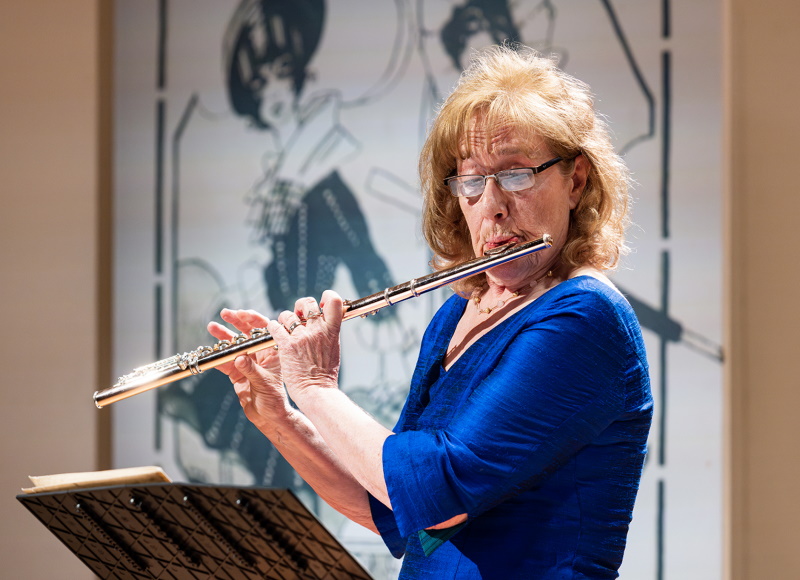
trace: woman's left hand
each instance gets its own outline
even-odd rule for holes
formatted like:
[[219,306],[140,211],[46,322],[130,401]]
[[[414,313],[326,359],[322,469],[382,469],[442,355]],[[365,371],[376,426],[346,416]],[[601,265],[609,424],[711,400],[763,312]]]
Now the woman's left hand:
[[277,321],[270,321],[267,328],[277,345],[284,382],[291,398],[297,402],[308,389],[321,388],[337,388],[340,363],[340,352],[339,335],[343,314],[343,301],[337,293],[331,290],[323,292],[319,306],[315,299],[309,297],[298,299],[293,312],[285,311],[279,315]]

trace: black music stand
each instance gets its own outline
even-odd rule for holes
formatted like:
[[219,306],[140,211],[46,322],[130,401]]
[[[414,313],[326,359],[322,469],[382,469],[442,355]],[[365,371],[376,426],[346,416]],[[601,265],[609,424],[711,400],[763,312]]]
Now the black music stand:
[[171,483],[138,484],[19,495],[17,499],[100,578],[129,579],[296,579],[371,579],[371,577],[289,490]]

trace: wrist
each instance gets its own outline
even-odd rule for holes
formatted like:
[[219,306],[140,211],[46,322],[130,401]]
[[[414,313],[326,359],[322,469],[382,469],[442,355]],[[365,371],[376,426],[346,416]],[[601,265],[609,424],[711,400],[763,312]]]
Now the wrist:
[[255,417],[247,417],[264,435],[271,439],[287,429],[290,429],[297,419],[297,415],[302,414],[287,402],[280,411],[272,410],[267,414],[259,414]]
[[302,387],[298,389],[296,394],[290,394],[293,400],[302,413],[308,416],[313,416],[322,410],[328,408],[333,402],[340,398],[347,398],[342,391],[338,390],[338,384],[334,381],[317,381],[306,387]]
[[332,391],[339,391],[338,384],[338,372],[334,371],[324,372],[309,371],[301,380],[286,384],[287,391],[292,401],[302,409],[303,407],[302,401],[308,400],[321,392]]

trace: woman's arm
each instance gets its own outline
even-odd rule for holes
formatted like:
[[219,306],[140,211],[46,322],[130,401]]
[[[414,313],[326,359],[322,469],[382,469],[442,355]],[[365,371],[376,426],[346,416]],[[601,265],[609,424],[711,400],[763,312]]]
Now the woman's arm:
[[[319,307],[313,298],[303,298],[297,301],[294,312],[282,312],[276,321],[270,321],[267,327],[277,344],[283,380],[291,397],[335,455],[364,489],[385,505],[391,508],[383,475],[382,450],[384,442],[392,433],[349,399],[338,387],[338,377],[340,357],[339,334],[343,313],[343,301],[335,292],[327,291],[323,294]],[[306,322],[299,325],[301,319]]]
[[474,518],[521,491],[541,483],[626,413],[630,413],[625,439],[608,446],[609,457],[617,458],[616,450],[629,447],[633,463],[642,459],[650,410],[648,397],[634,397],[627,381],[639,375],[643,383],[634,392],[646,392],[646,368],[636,366],[625,329],[609,302],[590,293],[566,292],[558,299],[539,307],[535,320],[519,319],[519,328],[505,334],[503,340],[484,340],[480,346],[482,355],[451,369],[448,387],[465,389],[469,398],[456,401],[454,414],[444,429],[407,431],[388,438],[385,445],[385,475],[400,536],[408,534],[465,512]]
[[[268,349],[250,357],[237,357],[231,377],[248,418],[270,439],[304,479],[331,505],[351,519],[375,531],[366,492],[388,507],[392,509],[383,469],[383,449],[385,441],[394,434],[376,421],[338,389],[339,352],[339,332],[343,314],[342,300],[335,292],[325,291],[319,307],[313,298],[304,298],[297,301],[294,312],[282,312],[276,321],[270,321],[252,311],[223,311],[222,318],[244,332],[266,325],[279,350]],[[430,522],[429,527],[448,527],[466,519],[465,513]],[[302,413],[291,408],[282,387],[284,382],[289,395]],[[208,327],[219,338],[224,328],[213,324]]]
[[[306,482],[332,507],[353,521],[373,531],[377,531],[372,519],[366,490],[332,451],[311,421],[289,403],[283,385],[278,354],[272,349],[267,349],[248,356],[240,356],[234,362],[217,367],[229,376],[247,417],[272,443]],[[241,332],[248,333],[254,328],[267,326],[267,319],[253,311],[238,311],[224,310],[221,317]],[[212,335],[221,340],[230,338],[235,334],[219,324],[211,323],[208,328]]]

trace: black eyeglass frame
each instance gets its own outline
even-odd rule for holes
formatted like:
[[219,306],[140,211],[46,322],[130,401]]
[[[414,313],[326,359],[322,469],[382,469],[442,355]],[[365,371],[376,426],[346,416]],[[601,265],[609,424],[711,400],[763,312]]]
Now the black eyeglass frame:
[[[496,173],[487,175],[473,174],[468,174],[451,176],[444,179],[444,183],[450,190],[453,196],[458,197],[476,197],[482,194],[486,186],[486,180],[493,177],[499,187],[507,191],[515,191],[513,190],[507,190],[501,185],[497,175],[522,169],[532,171],[533,176],[564,160],[560,155],[535,167],[522,167],[503,170]],[[456,179],[465,177],[478,178],[483,178],[483,185],[480,189],[479,193],[472,195],[462,195],[455,192],[451,182]]]

